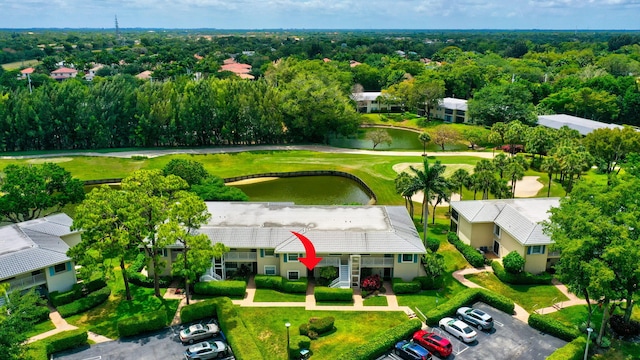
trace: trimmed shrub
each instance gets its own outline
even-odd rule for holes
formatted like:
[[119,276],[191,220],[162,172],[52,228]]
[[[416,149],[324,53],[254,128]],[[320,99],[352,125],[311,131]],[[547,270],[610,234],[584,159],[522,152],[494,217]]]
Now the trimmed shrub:
[[88,334],[86,330],[76,329],[77,330],[64,331],[49,337],[45,340],[47,344],[46,349],[47,355],[49,355],[66,350],[71,349],[82,346],[87,344]]
[[558,349],[551,354],[546,360],[582,360],[584,354],[587,341],[586,338],[581,336],[575,339],[564,346]]
[[496,261],[490,263],[494,273],[498,279],[505,283],[520,285],[534,285],[538,284],[545,285],[551,284],[552,279],[552,275],[546,272],[538,275],[534,275],[530,273],[526,272],[522,272],[517,274],[513,274],[506,271],[500,263]]
[[510,315],[514,313],[515,303],[510,299],[500,294],[484,289],[479,289],[478,296],[475,301],[480,301],[485,303],[489,305]]
[[554,319],[541,315],[533,313],[529,317],[528,324],[533,328],[539,330],[543,332],[559,338],[566,341],[572,341],[581,335],[581,334],[577,328],[568,326]]
[[315,287],[314,294],[316,301],[322,301],[329,302],[333,301],[340,302],[353,302],[353,289],[350,288],[346,289],[335,288],[321,287]]
[[432,238],[428,237],[426,241],[427,249],[431,250],[434,254],[439,249],[440,245],[440,240],[436,238]]
[[255,275],[254,279],[255,283],[257,289],[268,289],[281,290],[282,288],[283,279],[282,276],[272,275]]
[[83,293],[82,288],[82,284],[74,284],[71,290],[64,292],[60,292],[56,291],[49,293],[49,297],[54,307],[59,307],[57,306],[68,304],[83,297]]
[[[138,286],[149,288],[154,288],[154,280],[152,277],[148,277],[138,272],[128,272],[128,276],[129,282]],[[159,287],[165,288],[169,286],[171,282],[171,278],[163,276],[159,278]]]
[[361,287],[363,291],[371,292],[376,291],[382,287],[382,282],[379,275],[378,274],[374,274],[363,279],[362,284],[361,282]]
[[405,294],[418,293],[421,289],[421,283],[415,279],[409,282],[405,282],[400,278],[393,278],[392,285],[393,292],[396,294]]
[[484,289],[470,288],[460,292],[441,305],[432,309],[425,313],[427,325],[433,326],[436,325],[441,318],[449,316],[454,316],[456,311],[459,307],[471,305],[475,302],[480,301],[492,306],[499,310],[509,314],[513,314],[515,305],[513,301],[499,294],[494,293]]
[[145,266],[147,261],[146,262],[146,257],[144,253],[139,253],[136,257],[134,261],[131,265],[127,270],[128,274],[135,273],[140,273]]
[[417,319],[412,319],[397,326],[381,333],[369,339],[367,343],[361,346],[354,348],[338,357],[339,360],[365,360],[374,359],[382,355],[395,345],[399,341],[407,338],[422,327],[421,321]]
[[225,297],[210,300],[216,303],[217,317],[219,320],[221,329],[225,335],[228,343],[232,348],[237,359],[245,359],[258,360],[264,358],[254,340],[255,336],[247,328],[237,313],[236,309],[229,298]]
[[458,250],[473,267],[480,267],[484,266],[484,256],[475,249],[459,240],[458,236],[454,233],[450,232],[447,235],[447,240],[457,248]]
[[136,315],[118,320],[117,326],[120,337],[125,337],[132,336],[161,329],[165,327],[167,323],[167,313],[163,310],[150,313],[145,313]]
[[309,330],[315,332],[320,335],[332,331],[334,328],[335,317],[324,317],[322,318],[311,318],[309,322]]
[[109,298],[111,291],[109,287],[104,288],[89,294],[85,297],[67,304],[57,307],[58,311],[62,317],[66,317],[70,316],[86,311],[95,307],[105,302]]
[[185,306],[180,310],[180,318],[182,323],[186,323],[205,318],[215,317],[216,313],[216,302],[211,299],[207,300]]
[[223,280],[225,281],[220,281],[202,282],[196,283],[194,287],[194,291],[196,294],[220,296],[244,297],[246,290],[246,282],[237,280]]
[[419,283],[422,290],[434,290],[439,289],[444,287],[444,278],[441,276],[435,277],[421,276],[413,279],[413,281],[417,281]]
[[102,279],[98,279],[84,283],[84,291],[88,293],[91,293],[101,289],[107,286],[106,282]]
[[289,359],[296,359],[300,357],[300,350],[306,349],[310,349],[311,341],[307,336],[299,335],[293,335],[290,340],[289,355]]
[[518,252],[514,250],[509,253],[504,257],[502,261],[505,269],[507,273],[513,274],[517,274],[522,272],[525,264],[525,260]]
[[640,323],[634,320],[630,320],[628,324],[624,322],[624,317],[621,315],[612,315],[610,319],[610,323],[611,327],[616,334],[623,337],[632,337],[640,334]]
[[302,294],[306,293],[308,285],[308,281],[306,277],[304,277],[297,280],[291,280],[283,279],[282,284],[282,291],[286,293],[298,294]]

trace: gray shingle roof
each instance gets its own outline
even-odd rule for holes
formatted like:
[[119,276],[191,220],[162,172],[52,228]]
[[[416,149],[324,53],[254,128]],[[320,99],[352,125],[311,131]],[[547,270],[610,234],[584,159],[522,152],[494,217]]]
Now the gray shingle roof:
[[60,236],[72,233],[70,226],[73,220],[63,213],[55,215],[11,225],[0,227],[0,280],[68,261],[71,259],[65,254],[69,247]]
[[209,202],[207,206],[213,218],[199,230],[206,234],[215,242],[221,242],[232,248],[274,248],[276,253],[300,253],[305,251],[303,245],[290,231],[294,231],[304,234],[312,241],[317,253],[359,253],[384,254],[407,253],[426,253],[425,248],[405,208],[388,206],[300,206],[289,204]]
[[473,201],[451,201],[452,208],[471,223],[483,223],[492,222],[498,225],[502,230],[507,232],[523,245],[542,245],[554,243],[544,232],[540,223],[549,218],[548,210],[554,207],[559,207],[559,198],[534,198],[522,199],[515,199],[479,200]]

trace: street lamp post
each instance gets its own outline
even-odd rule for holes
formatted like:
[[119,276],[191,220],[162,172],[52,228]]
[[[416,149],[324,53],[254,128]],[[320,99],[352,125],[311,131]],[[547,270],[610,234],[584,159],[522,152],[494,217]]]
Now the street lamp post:
[[589,345],[590,340],[590,336],[593,331],[593,329],[589,327],[587,328],[588,336],[585,351],[584,356],[584,360],[587,360]]
[[290,344],[290,340],[289,329],[291,325],[288,321],[286,324],[285,322],[285,326],[287,330],[287,346],[286,350],[287,354],[287,359],[291,358],[290,357],[289,350]]

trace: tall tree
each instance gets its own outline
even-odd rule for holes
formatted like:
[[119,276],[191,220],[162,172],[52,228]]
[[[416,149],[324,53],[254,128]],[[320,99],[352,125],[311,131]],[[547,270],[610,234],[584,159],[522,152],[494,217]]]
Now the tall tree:
[[[15,291],[8,295],[8,304],[2,307],[3,313],[0,317],[0,352],[5,360],[21,360],[27,358],[25,352],[25,347],[28,333],[32,327],[38,320],[36,312],[40,308],[45,306],[45,302],[32,289],[27,292]],[[0,292],[3,297],[5,293]]]
[[548,186],[547,197],[551,196],[550,195],[550,191],[553,180],[553,174],[557,174],[560,170],[560,165],[556,158],[552,156],[546,156],[541,165],[541,171],[546,172],[548,176]]
[[415,193],[419,191],[423,192],[422,216],[424,236],[425,242],[427,237],[428,209],[429,203],[440,195],[443,199],[447,197],[449,185],[447,180],[443,176],[446,167],[439,162],[441,161],[436,161],[433,166],[429,165],[427,157],[423,157],[423,168],[420,170],[410,165],[410,169],[414,176],[408,191],[410,193]]
[[402,196],[405,200],[405,207],[409,206],[409,210],[410,216],[413,220],[414,214],[414,206],[413,202],[411,198],[413,194],[410,191],[412,181],[412,177],[408,173],[404,172],[399,173],[394,180],[395,185],[396,193]]
[[498,85],[488,85],[477,91],[474,95],[473,99],[469,100],[468,107],[469,114],[472,118],[486,126],[490,126],[497,122],[509,122],[514,120],[518,120],[525,124],[533,124],[536,120],[531,94],[525,85],[518,82]]
[[515,193],[517,181],[522,180],[524,176],[527,166],[526,159],[522,156],[513,156],[509,161],[506,167],[505,172],[506,176],[510,179],[511,188],[510,191],[513,197],[515,197]]
[[427,143],[431,141],[431,137],[429,133],[425,132],[422,132],[418,137],[421,142],[422,142],[423,146],[423,156],[427,155],[426,154],[426,147]]
[[440,126],[434,132],[432,137],[432,141],[436,144],[440,146],[442,151],[446,150],[445,149],[445,145],[449,144],[454,143],[460,139],[460,135],[458,131],[450,127]]
[[463,187],[467,186],[471,180],[471,176],[466,169],[460,168],[455,171],[451,176],[449,180],[457,191],[460,196],[460,200],[464,199],[463,198]]

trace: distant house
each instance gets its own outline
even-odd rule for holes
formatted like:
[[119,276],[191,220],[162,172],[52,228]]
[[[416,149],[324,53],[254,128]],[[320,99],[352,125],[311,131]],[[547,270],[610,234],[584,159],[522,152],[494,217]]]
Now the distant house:
[[229,71],[233,73],[243,79],[253,80],[255,77],[249,73],[252,71],[252,66],[248,64],[237,63],[232,57],[228,59],[224,60],[220,70],[218,71]]
[[542,222],[549,219],[549,210],[553,207],[559,207],[559,198],[527,198],[525,199],[511,199],[456,201],[451,202],[452,208],[450,230],[458,235],[461,241],[481,251],[493,253],[502,258],[512,251],[517,251],[525,260],[525,271],[533,273],[541,273],[556,264],[560,256],[559,252],[549,252],[549,246],[554,243],[543,231]]
[[444,120],[445,122],[454,123],[468,123],[473,121],[468,117],[467,104],[467,100],[448,97],[446,97],[439,101],[439,103],[435,110],[434,108],[433,117]]
[[358,66],[362,64],[362,63],[359,62],[354,60],[350,60],[350,67],[353,67],[351,68]]
[[29,67],[20,71],[20,75],[17,77],[20,79],[26,79],[29,75],[33,74],[35,70],[33,67]]
[[[231,249],[220,259],[215,259],[210,270],[200,280],[225,279],[243,266],[255,274],[280,275],[289,280],[319,276],[319,267],[332,266],[339,269],[333,287],[358,287],[362,278],[368,274],[377,274],[386,278],[398,277],[408,281],[424,273],[421,257],[426,250],[405,207],[401,206],[302,206],[289,203],[257,203],[207,202],[208,211],[214,215],[209,222],[201,227],[199,232],[208,235],[213,243],[222,243]],[[306,249],[292,231],[302,234],[313,243],[316,253],[322,260],[312,272],[298,258],[305,257]],[[171,264],[182,250],[182,246],[177,244],[168,248],[164,260],[168,262],[167,273]]]
[[399,110],[398,106],[389,102],[380,101],[382,94],[381,92],[360,92],[358,93],[352,93],[350,97],[357,103],[357,111],[362,113],[383,112],[390,112]]
[[77,70],[71,68],[63,67],[62,67],[55,70],[50,73],[51,78],[52,78],[59,81],[65,80],[70,78],[74,78],[77,76],[78,72]]
[[85,76],[85,79],[88,81],[92,81],[98,71],[104,67],[104,65],[100,64],[98,64],[91,68]]
[[566,126],[573,130],[577,130],[581,135],[585,136],[596,129],[605,128],[612,128],[610,129],[618,128],[622,129],[623,126],[615,124],[604,123],[574,116],[563,114],[558,114],[554,115],[538,115],[538,124],[547,127],[555,129],[559,129],[564,126]]
[[152,79],[152,76],[153,72],[149,70],[147,70],[140,73],[135,76],[136,78],[144,80],[148,80]]
[[[57,214],[42,218],[0,227],[0,283],[9,283],[9,292],[35,288],[44,293],[69,290],[77,281],[73,262],[66,254],[70,247],[80,243],[80,232],[71,230],[72,219],[65,214]],[[5,298],[0,298],[0,305],[4,302]]]

